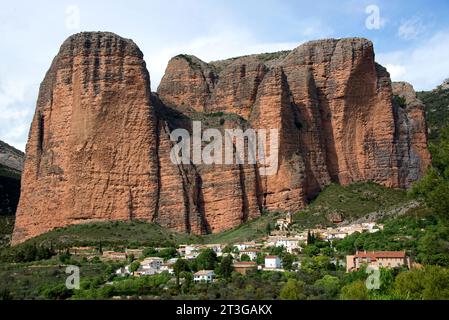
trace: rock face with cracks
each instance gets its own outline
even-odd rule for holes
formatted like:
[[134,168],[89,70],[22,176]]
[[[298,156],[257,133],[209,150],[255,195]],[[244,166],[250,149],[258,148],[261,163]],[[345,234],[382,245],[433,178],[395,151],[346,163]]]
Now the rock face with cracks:
[[[157,92],[151,94],[149,75],[141,52],[133,42],[111,33],[78,33],[65,41],[42,82],[27,146],[21,196],[12,243],[18,243],[57,227],[94,221],[115,220],[140,220],[156,222],[165,227],[182,232],[201,234],[229,229],[260,215],[263,210],[291,212],[301,209],[331,182],[346,184],[358,181],[373,181],[394,188],[405,188],[422,175],[430,163],[423,107],[410,87],[405,84],[392,84],[388,72],[375,62],[373,46],[369,40],[356,38],[313,41],[302,45],[292,51],[248,56],[207,63],[193,56],[180,55],[170,60]],[[279,133],[279,149],[270,151],[277,154],[278,167],[274,175],[260,175],[260,164],[217,164],[173,163],[169,155],[174,144],[169,134],[180,127],[192,132],[192,121],[201,121],[203,129],[214,128],[223,133],[227,129],[277,129]],[[396,96],[404,96],[406,104],[398,103]]]

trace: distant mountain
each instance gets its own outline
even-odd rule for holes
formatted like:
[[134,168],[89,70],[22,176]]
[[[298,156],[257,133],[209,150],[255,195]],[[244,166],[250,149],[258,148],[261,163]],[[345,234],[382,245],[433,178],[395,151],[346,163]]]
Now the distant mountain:
[[9,244],[14,226],[15,219],[15,215],[20,195],[21,181],[21,175],[25,156],[24,153],[18,150],[2,141],[0,141],[0,248],[1,248]]
[[25,156],[24,153],[18,150],[2,141],[0,141],[0,216],[10,215],[14,215],[18,204],[20,193],[20,180]]
[[426,115],[428,124],[429,132],[429,138],[430,142],[434,142],[438,141],[439,133],[442,128],[449,125],[449,79],[448,79],[435,89],[431,91],[426,91],[418,92],[418,96],[421,101],[425,104],[426,108]]

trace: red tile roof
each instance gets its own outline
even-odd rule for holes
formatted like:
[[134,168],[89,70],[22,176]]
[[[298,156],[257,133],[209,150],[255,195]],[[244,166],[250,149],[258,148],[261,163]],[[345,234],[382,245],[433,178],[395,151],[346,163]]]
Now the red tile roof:
[[248,249],[243,249],[240,251],[241,253],[248,252],[261,252],[261,250],[257,249],[250,248]]
[[255,266],[256,264],[256,262],[250,261],[242,261],[238,262],[234,262],[233,265],[234,266]]
[[404,251],[373,251],[371,252],[358,252],[353,256],[356,258],[369,258],[373,259],[386,258],[405,258],[406,256],[406,252]]

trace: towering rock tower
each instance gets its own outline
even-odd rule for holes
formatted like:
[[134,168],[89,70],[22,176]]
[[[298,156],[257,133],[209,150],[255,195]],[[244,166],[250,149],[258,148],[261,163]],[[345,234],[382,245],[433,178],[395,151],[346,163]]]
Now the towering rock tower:
[[41,85],[35,114],[32,123],[26,150],[26,160],[22,179],[23,185],[13,239],[15,243],[61,226],[99,220],[152,219],[158,202],[157,124],[150,97],[149,75],[145,66],[142,53],[132,41],[110,33],[81,33],[68,38],[61,47]]

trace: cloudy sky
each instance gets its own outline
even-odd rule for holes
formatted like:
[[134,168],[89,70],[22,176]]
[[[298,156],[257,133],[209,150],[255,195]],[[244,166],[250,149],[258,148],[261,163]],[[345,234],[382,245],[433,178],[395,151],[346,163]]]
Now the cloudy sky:
[[170,57],[182,53],[193,54],[206,61],[253,53],[270,52],[285,49],[291,49],[308,40],[321,38],[366,37],[374,42],[377,61],[387,67],[394,80],[404,80],[413,84],[417,90],[431,90],[449,76],[449,0],[414,1],[362,0],[327,1],[269,0],[210,0],[90,1],[3,1],[1,2],[0,21],[0,139],[24,150],[40,82],[63,41],[70,35],[82,31],[110,31],[134,40],[144,53],[151,76],[152,89],[156,90]]

